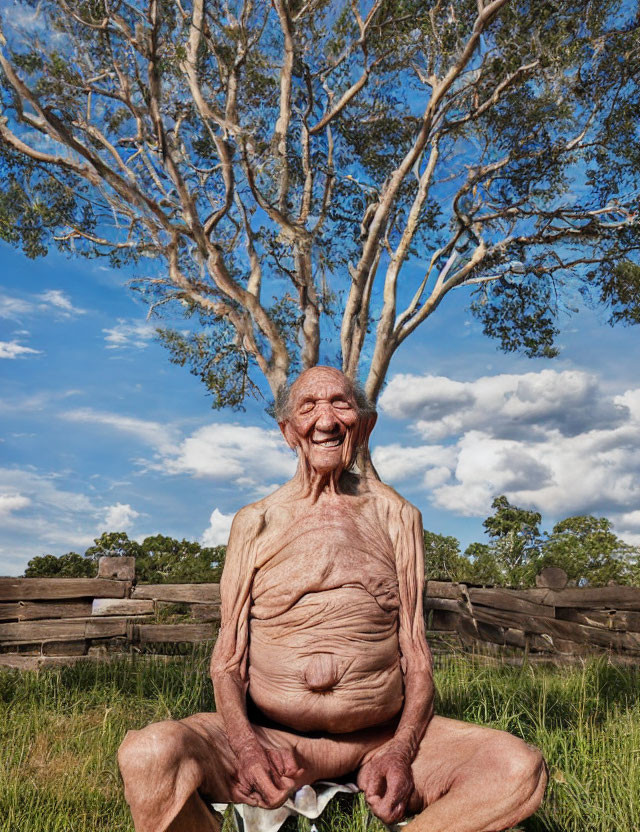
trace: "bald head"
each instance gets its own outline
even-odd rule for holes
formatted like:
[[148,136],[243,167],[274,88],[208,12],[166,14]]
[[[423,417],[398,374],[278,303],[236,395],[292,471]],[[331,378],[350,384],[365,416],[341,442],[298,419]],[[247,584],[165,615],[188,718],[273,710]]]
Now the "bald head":
[[360,414],[370,416],[376,413],[375,407],[370,403],[361,387],[337,368],[321,365],[317,365],[302,372],[293,382],[282,389],[276,398],[275,409],[276,420],[280,423],[286,421],[290,415],[292,402],[299,391],[310,387],[314,387],[326,380],[330,379],[335,382],[342,383],[346,392],[353,398]]
[[352,381],[339,370],[324,366],[316,366],[305,371],[297,378],[278,403],[278,421],[288,444],[302,455],[311,470],[319,474],[335,473],[339,475],[340,471],[350,469],[355,460],[357,449],[365,445],[376,418],[375,410]]

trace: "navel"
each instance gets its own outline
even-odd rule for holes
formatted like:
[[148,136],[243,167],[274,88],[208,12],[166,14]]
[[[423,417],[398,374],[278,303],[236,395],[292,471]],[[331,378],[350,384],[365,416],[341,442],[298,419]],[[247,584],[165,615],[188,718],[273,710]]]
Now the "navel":
[[303,676],[304,682],[309,691],[316,692],[329,692],[339,683],[346,669],[346,663],[329,653],[318,653],[310,659],[304,671]]

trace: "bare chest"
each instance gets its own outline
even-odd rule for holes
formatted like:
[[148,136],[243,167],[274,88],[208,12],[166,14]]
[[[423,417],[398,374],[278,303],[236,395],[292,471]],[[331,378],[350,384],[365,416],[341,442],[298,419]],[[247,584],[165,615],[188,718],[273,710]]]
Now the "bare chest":
[[281,522],[277,534],[267,535],[263,544],[252,586],[252,617],[269,618],[279,615],[288,610],[306,595],[346,587],[362,588],[377,601],[382,610],[396,611],[398,607],[398,583],[393,549],[388,534],[375,519],[366,513],[331,511],[324,510],[287,518],[291,522]]

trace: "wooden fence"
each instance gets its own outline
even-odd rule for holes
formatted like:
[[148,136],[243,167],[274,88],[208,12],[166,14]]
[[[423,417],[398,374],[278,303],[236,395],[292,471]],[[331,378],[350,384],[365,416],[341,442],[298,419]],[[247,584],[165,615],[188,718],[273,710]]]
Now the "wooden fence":
[[427,629],[432,632],[453,634],[466,648],[476,645],[493,646],[498,650],[523,650],[545,659],[554,658],[561,660],[603,652],[630,659],[640,656],[640,588],[615,585],[595,588],[567,586],[566,574],[556,568],[547,568],[538,577],[538,587],[524,590],[474,586],[464,584],[428,581],[424,601]]
[[104,557],[99,560],[98,578],[0,578],[0,665],[30,669],[91,659],[105,659],[116,653],[150,649],[167,653],[167,645],[204,642],[215,639],[219,620],[220,596],[218,584],[135,584],[135,558]]
[[[97,578],[0,578],[0,665],[28,668],[65,664],[91,659],[105,659],[116,653],[139,651],[168,652],[168,646],[215,640],[219,618],[219,584],[136,584],[134,558],[101,558]],[[603,651],[621,657],[640,657],[640,588],[616,586],[597,588],[568,587],[563,571],[552,568],[542,571],[536,589],[518,590],[428,580],[424,600],[426,625],[432,641],[449,649],[477,647],[489,651],[527,653],[544,659],[565,659]]]

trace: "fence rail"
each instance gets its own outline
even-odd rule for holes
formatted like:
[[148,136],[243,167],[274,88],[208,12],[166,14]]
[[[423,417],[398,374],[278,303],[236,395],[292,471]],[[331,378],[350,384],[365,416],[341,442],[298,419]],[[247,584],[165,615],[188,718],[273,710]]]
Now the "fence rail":
[[[136,584],[134,558],[101,558],[97,578],[0,578],[0,665],[29,668],[63,664],[92,659],[105,659],[116,653],[153,649],[157,652],[167,652],[168,646],[211,641],[216,637],[220,613],[219,584]],[[427,581],[424,600],[426,627],[434,641],[443,640],[452,647],[521,651],[549,658],[571,658],[604,651],[622,657],[640,656],[640,588],[617,586],[597,588],[568,587],[563,571],[551,567],[540,574],[537,587],[525,590],[475,586],[455,582]]]

